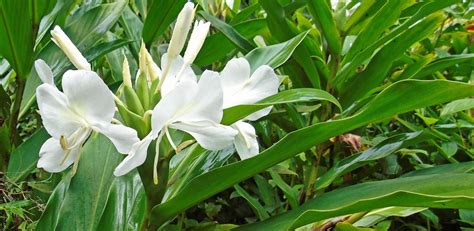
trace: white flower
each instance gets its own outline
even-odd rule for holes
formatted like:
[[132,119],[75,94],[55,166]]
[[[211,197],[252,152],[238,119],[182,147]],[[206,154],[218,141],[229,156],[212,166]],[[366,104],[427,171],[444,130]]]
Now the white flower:
[[53,30],[51,32],[53,42],[61,48],[61,49],[66,55],[71,62],[77,69],[82,70],[86,70],[90,71],[91,70],[91,66],[81,53],[69,38],[62,30],[59,26],[55,26]]
[[[236,133],[232,128],[219,124],[223,116],[222,101],[223,93],[219,81],[218,73],[210,71],[205,71],[202,75],[198,83],[192,80],[183,80],[177,84],[175,88],[162,98],[160,102],[154,108],[151,119],[152,127],[152,132],[142,140],[134,145],[132,150],[119,166],[115,170],[114,174],[117,176],[123,175],[144,163],[146,159],[148,147],[152,141],[157,139],[157,147],[164,135],[167,137],[171,145],[176,148],[169,134],[169,129],[174,129],[183,131],[193,136],[202,147],[209,150],[219,150],[224,148],[231,144]],[[155,164],[156,166],[158,158],[158,151],[155,156]],[[157,175],[155,165],[154,179]]]
[[[251,74],[250,66],[247,60],[243,58],[236,58],[229,61],[221,72],[221,84],[223,89],[224,99],[223,107],[227,108],[243,104],[253,104],[267,97],[278,93],[279,83],[278,77],[270,66],[264,65],[259,67]],[[254,128],[249,124],[242,121],[238,121],[231,126],[240,133],[235,137],[234,144],[241,159],[245,159],[253,156],[259,153],[257,138]],[[258,119],[266,115],[271,111],[271,106],[247,116],[245,119],[253,121]]]
[[126,153],[130,151],[133,144],[139,140],[136,131],[122,125],[111,124],[115,111],[115,106],[112,93],[105,84],[95,72],[83,70],[69,70],[63,76],[62,83],[63,93],[54,85],[52,73],[48,66],[41,60],[37,60],[35,64],[39,77],[45,82],[36,89],[37,101],[40,113],[45,129],[52,137],[45,142],[40,150],[40,158],[37,164],[38,168],[42,168],[49,172],[61,172],[74,162],[73,172],[77,167],[81,147],[92,131],[96,131],[101,133],[109,138],[120,153]]

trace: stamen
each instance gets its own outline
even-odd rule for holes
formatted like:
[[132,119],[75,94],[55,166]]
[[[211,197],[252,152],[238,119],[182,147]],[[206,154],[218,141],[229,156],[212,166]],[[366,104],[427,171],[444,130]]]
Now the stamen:
[[168,141],[169,139],[170,144],[175,151],[177,150],[177,148],[173,141],[173,139],[172,139],[167,126],[165,128],[165,134],[166,134]]
[[70,148],[68,148],[69,146],[67,141],[64,135],[61,135],[60,138],[60,145],[63,150],[67,150]]

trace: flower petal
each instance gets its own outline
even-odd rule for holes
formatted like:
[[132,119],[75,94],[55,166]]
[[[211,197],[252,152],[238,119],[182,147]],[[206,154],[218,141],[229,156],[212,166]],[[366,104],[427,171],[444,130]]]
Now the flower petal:
[[220,123],[223,115],[223,110],[222,106],[223,102],[223,93],[222,88],[219,81],[219,74],[216,72],[206,70],[202,75],[199,81],[198,86],[197,94],[192,100],[186,112],[176,120],[183,121],[210,120],[216,123]]
[[182,122],[178,122],[169,126],[175,129],[184,131],[188,133],[193,136],[200,145],[204,148],[210,150],[220,150],[230,145],[234,139],[234,138],[237,133],[235,130],[230,127],[219,124],[212,121],[207,120],[205,121],[195,121],[191,123]]
[[43,168],[45,171],[54,173],[63,171],[73,163],[80,149],[80,145],[72,150],[71,149],[69,155],[66,150],[62,149],[59,140],[54,138],[50,138],[43,144],[41,148],[39,153],[40,159],[38,160],[37,167],[39,168]]
[[55,138],[59,139],[62,134],[67,137],[80,127],[83,122],[81,118],[77,114],[70,110],[68,101],[67,97],[54,86],[47,84],[41,84],[36,90],[37,103],[38,105],[43,124],[48,133]]
[[185,113],[187,108],[189,104],[196,95],[198,88],[198,84],[192,81],[186,80],[179,83],[175,88],[162,98],[160,102],[157,104],[153,110],[151,123],[152,127],[152,132],[155,137],[166,124],[172,123],[184,113]]
[[115,113],[115,106],[112,93],[107,86],[95,72],[82,70],[69,70],[64,74],[62,82],[63,90],[68,99],[70,104],[78,114],[82,116],[91,124],[110,123]]
[[131,151],[132,147],[135,143],[139,142],[139,139],[136,130],[129,127],[123,125],[113,124],[101,124],[95,126],[95,129],[109,138],[116,148],[120,153],[127,153]]
[[49,84],[55,86],[54,81],[53,74],[50,68],[43,60],[39,59],[34,62],[35,68],[36,71],[39,77],[42,81],[44,83]]
[[238,154],[242,160],[253,157],[259,153],[259,147],[255,130],[251,124],[240,121],[238,121],[231,126],[238,131],[234,141],[234,145],[236,149]]
[[[195,74],[191,67],[186,65],[183,70],[181,74],[179,73],[183,67],[184,63],[183,59],[181,56],[177,56],[177,57],[173,59],[170,65],[171,65],[166,78],[161,88],[161,93],[163,96],[168,94],[169,92],[175,88],[178,82],[178,78],[180,80],[191,80],[197,83],[197,79]],[[165,54],[162,56],[161,63],[161,67],[164,68],[167,64],[168,60],[168,56],[169,55]],[[160,78],[162,77],[160,72]],[[182,76],[177,76],[179,74]]]
[[250,66],[247,60],[243,58],[234,58],[228,62],[224,68],[221,73],[221,82],[224,93],[224,108],[226,108],[241,104],[238,97],[234,97],[234,95],[238,94],[241,89],[246,82],[250,77]]
[[142,140],[138,142],[133,145],[130,152],[124,160],[118,165],[114,171],[114,175],[117,176],[121,176],[126,174],[135,168],[141,165],[145,162],[147,155],[147,151],[150,144],[153,141],[154,137],[150,134],[149,134]]

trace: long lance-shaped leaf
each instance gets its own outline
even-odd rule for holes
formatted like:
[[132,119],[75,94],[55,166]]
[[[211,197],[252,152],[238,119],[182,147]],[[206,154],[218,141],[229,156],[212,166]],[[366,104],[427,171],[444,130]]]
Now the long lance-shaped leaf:
[[235,29],[230,25],[223,21],[222,21],[206,12],[202,11],[200,14],[216,28],[220,31],[229,39],[243,52],[247,53],[251,51],[255,46],[242,35]]
[[384,32],[397,21],[402,10],[405,5],[396,0],[389,0],[383,6],[370,21],[362,30],[358,35],[354,42],[351,46],[344,58],[343,63],[346,63],[346,60],[350,60],[358,53],[362,51],[367,47],[378,39],[380,35]]
[[351,77],[357,74],[357,68],[372,57],[373,53],[378,49],[388,42],[392,40],[412,26],[418,21],[432,14],[433,13],[461,1],[459,0],[435,0],[433,1],[427,1],[422,3],[423,5],[414,15],[390,32],[372,44],[363,51],[356,54],[354,58],[348,63],[343,63],[340,70],[337,74],[334,79],[334,85],[339,89],[345,89],[347,85],[351,83]]
[[415,25],[382,48],[374,57],[363,72],[356,76],[348,87],[349,88],[343,90],[343,95],[341,98],[342,105],[349,105],[357,99],[361,98],[372,89],[380,85],[386,78],[391,66],[395,59],[402,55],[406,49],[407,49],[413,44],[430,35],[439,25],[443,18],[442,14],[434,14]]
[[458,63],[465,62],[469,61],[474,59],[474,54],[462,54],[458,55],[454,55],[438,59],[430,63],[425,67],[415,74],[412,78],[417,79],[419,79],[425,77],[438,71],[441,71],[445,69]]
[[223,124],[231,124],[239,120],[252,113],[270,106],[277,104],[304,102],[320,100],[328,101],[334,104],[341,110],[342,109],[339,103],[336,98],[327,92],[322,90],[317,89],[305,88],[301,88],[299,89],[293,89],[280,92],[278,94],[270,96],[254,104],[248,104],[235,106],[224,110],[224,115],[222,121]]
[[269,168],[328,139],[373,122],[377,122],[395,115],[424,107],[474,95],[474,86],[457,82],[436,80],[432,81],[408,80],[398,82],[383,91],[365,106],[356,114],[348,118],[316,124],[311,126],[288,134],[278,142],[255,157],[218,168],[195,178],[177,195],[164,203],[153,207],[152,222],[162,224],[182,211],[219,192],[235,184]]
[[13,1],[9,0],[0,0],[0,55],[4,56],[20,77],[26,79],[33,62],[33,46],[34,40],[33,31],[33,21],[30,4],[28,0],[17,0]]
[[152,3],[144,24],[142,35],[144,41],[148,46],[153,42],[153,39],[163,34],[171,23],[173,22],[186,2],[186,0],[178,0],[174,1],[164,0],[156,0],[152,2]]
[[317,221],[338,216],[392,206],[426,207],[443,208],[474,208],[474,174],[440,174],[435,177],[431,175],[401,178],[376,182],[365,183],[340,189],[320,195],[294,210],[261,222],[241,227],[236,230],[260,230],[263,228],[267,230],[290,230]]
[[342,49],[340,36],[334,20],[330,6],[328,5],[328,1],[322,0],[308,0],[308,7],[311,14],[321,29],[323,35],[327,42],[329,48],[335,55],[339,55]]

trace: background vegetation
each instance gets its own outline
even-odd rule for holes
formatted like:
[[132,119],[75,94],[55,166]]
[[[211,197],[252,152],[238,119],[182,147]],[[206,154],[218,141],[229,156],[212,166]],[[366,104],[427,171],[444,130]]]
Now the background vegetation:
[[[342,0],[335,4],[324,0],[253,0],[215,1],[197,0],[197,16],[212,23],[211,32],[194,64],[196,69],[220,70],[233,56],[246,57],[253,67],[269,63],[282,78],[281,93],[256,104],[226,109],[223,123],[230,124],[251,112],[269,105],[275,105],[272,113],[253,123],[257,131],[262,154],[241,162],[232,148],[208,153],[194,144],[171,159],[167,193],[163,200],[151,210],[150,222],[166,230],[225,230],[233,228],[256,230],[300,229],[305,230],[474,230],[474,110],[474,71],[474,4],[469,0]],[[69,172],[51,174],[36,168],[39,149],[48,136],[41,124],[34,96],[36,87],[41,83],[32,66],[34,60],[41,58],[51,65],[56,77],[73,66],[51,39],[49,32],[54,25],[60,25],[71,38],[112,90],[121,85],[123,54],[128,58],[133,73],[137,71],[140,42],[144,40],[156,63],[166,49],[172,24],[186,0],[116,0],[61,0],[0,0],[0,153],[0,228],[6,230],[138,230],[143,227],[147,201],[143,185],[136,171],[122,177],[114,177],[112,172],[123,157],[107,148],[112,144],[101,136],[92,136],[85,146],[77,174],[73,178]]]

